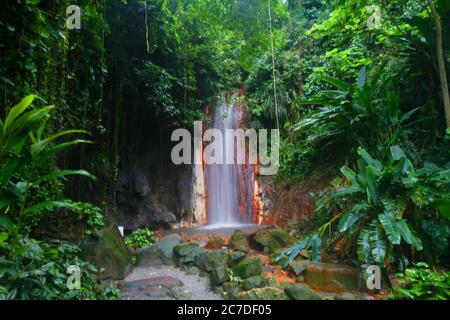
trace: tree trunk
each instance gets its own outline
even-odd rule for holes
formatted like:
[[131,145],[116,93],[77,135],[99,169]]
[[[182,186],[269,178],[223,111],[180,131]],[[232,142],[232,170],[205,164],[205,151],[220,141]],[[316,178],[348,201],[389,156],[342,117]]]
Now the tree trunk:
[[443,48],[443,38],[442,31],[441,18],[438,13],[434,4],[433,0],[428,0],[429,5],[431,9],[432,15],[435,21],[436,29],[437,51],[437,57],[439,70],[439,74],[445,113],[447,128],[450,128],[450,99],[449,94],[448,83],[446,74],[444,53]]

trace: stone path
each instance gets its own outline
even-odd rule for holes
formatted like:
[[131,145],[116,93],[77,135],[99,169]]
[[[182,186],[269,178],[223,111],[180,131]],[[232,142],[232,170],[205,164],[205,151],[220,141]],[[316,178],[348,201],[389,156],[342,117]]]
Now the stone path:
[[211,291],[210,282],[208,278],[197,275],[189,275],[182,271],[178,268],[170,266],[150,266],[148,267],[138,267],[121,283],[122,297],[123,300],[224,300],[221,296]]

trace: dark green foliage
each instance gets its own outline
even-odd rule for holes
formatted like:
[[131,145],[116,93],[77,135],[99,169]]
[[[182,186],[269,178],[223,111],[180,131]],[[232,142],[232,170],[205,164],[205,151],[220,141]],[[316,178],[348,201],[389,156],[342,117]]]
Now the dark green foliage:
[[402,287],[396,288],[390,298],[393,299],[422,300],[446,300],[450,299],[450,272],[443,272],[441,273],[433,271],[427,263],[419,262],[412,267],[405,270],[405,272],[397,275],[402,281]]
[[[118,293],[114,287],[101,288],[96,275],[98,270],[95,266],[84,261],[79,258],[80,250],[77,246],[59,243],[48,244],[25,237],[8,238],[8,233],[0,231],[0,299],[43,299],[47,300],[64,299],[117,299]],[[69,275],[68,271],[69,266],[78,266],[81,272],[80,278],[81,288],[70,290],[67,285]]]
[[134,230],[133,232],[125,237],[125,243],[128,247],[137,248],[146,248],[152,246],[157,240],[157,238],[153,231],[148,228],[142,228],[140,229]]

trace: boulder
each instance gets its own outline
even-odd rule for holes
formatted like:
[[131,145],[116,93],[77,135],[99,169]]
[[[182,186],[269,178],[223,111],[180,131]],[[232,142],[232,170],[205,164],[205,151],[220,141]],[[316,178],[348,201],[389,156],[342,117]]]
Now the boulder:
[[212,282],[216,285],[220,285],[227,281],[228,279],[228,277],[226,271],[226,267],[223,265],[221,265],[214,268],[211,273]]
[[137,256],[136,265],[139,267],[156,267],[166,265],[175,265],[174,260],[167,259],[167,260],[163,257],[162,256],[158,249],[154,246],[153,246],[149,248],[146,248],[140,251]]
[[263,287],[267,285],[267,282],[265,278],[261,276],[254,276],[249,278],[248,278],[243,281],[242,286],[243,290],[247,291],[255,288],[259,288]]
[[197,255],[195,261],[195,266],[201,270],[205,270],[205,263],[208,256],[210,252],[206,250]]
[[240,288],[238,284],[234,282],[225,282],[223,285],[223,290],[225,294],[225,298],[230,299],[235,299],[237,295],[241,292]]
[[266,229],[262,230],[258,230],[254,236],[254,241],[261,247],[266,251],[270,252],[274,252],[278,249],[283,248],[293,243],[295,240],[287,231],[280,229]]
[[191,264],[195,263],[197,257],[204,252],[206,251],[196,243],[181,243],[183,244],[176,245],[173,250],[174,253],[176,258],[179,265],[187,264]]
[[225,245],[224,241],[221,237],[215,236],[213,236],[204,247],[205,249],[216,250],[222,249]]
[[80,247],[82,251],[82,257],[86,260],[103,269],[99,276],[103,280],[107,279],[120,280],[124,279],[129,272],[131,263],[127,248],[119,231],[116,225],[97,232],[90,238],[81,242]]
[[159,251],[162,257],[169,259],[173,259],[174,257],[174,253],[173,251],[175,247],[176,246],[181,243],[181,237],[177,234],[171,234],[161,239],[161,240],[154,244],[154,245]]
[[228,265],[231,267],[235,266],[237,264],[241,261],[246,257],[246,253],[241,251],[234,251],[230,253],[228,259]]
[[244,279],[249,278],[255,276],[261,275],[263,271],[262,263],[261,263],[260,259],[254,258],[245,258],[232,268],[232,269],[234,276],[240,277]]
[[209,252],[204,264],[204,267],[206,271],[211,272],[216,268],[220,266],[225,266],[227,259],[227,253],[221,250],[217,250],[215,251],[211,251]]
[[289,298],[283,290],[279,288],[271,287],[265,287],[263,288],[257,288],[239,293],[236,297],[236,299],[241,300],[289,300]]
[[299,283],[294,283],[296,284],[290,284],[286,286],[285,291],[285,292],[291,299],[296,300],[321,300],[319,296],[312,291],[307,285]]
[[243,232],[238,230],[239,231],[234,232],[229,242],[229,247],[235,250],[246,252],[248,252],[250,247],[249,242],[246,236]]
[[297,260],[290,261],[288,265],[289,265],[290,268],[294,273],[297,276],[301,275],[306,269],[307,265],[312,262],[305,260],[301,260],[295,259]]
[[359,270],[355,268],[343,265],[327,263],[318,263],[320,264],[309,263],[306,268],[304,275],[305,282],[312,288],[317,290],[340,293],[340,292],[358,290],[360,286],[359,281]]

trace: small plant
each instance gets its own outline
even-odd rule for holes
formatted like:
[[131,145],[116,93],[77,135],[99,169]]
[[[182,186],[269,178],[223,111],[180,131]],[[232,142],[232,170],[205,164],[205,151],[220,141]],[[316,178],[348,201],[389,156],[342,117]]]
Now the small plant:
[[146,248],[152,246],[157,240],[158,239],[154,232],[148,228],[142,228],[134,231],[129,235],[125,237],[125,243],[128,247],[135,248]]
[[438,273],[430,269],[429,265],[423,262],[415,263],[413,268],[406,269],[404,273],[396,275],[404,281],[404,288],[396,288],[393,293],[389,298],[394,299],[429,300],[446,300],[450,299],[450,272]]
[[226,271],[230,282],[238,284],[240,284],[244,281],[243,280],[241,277],[235,276],[233,270],[231,268],[227,268],[227,270]]

